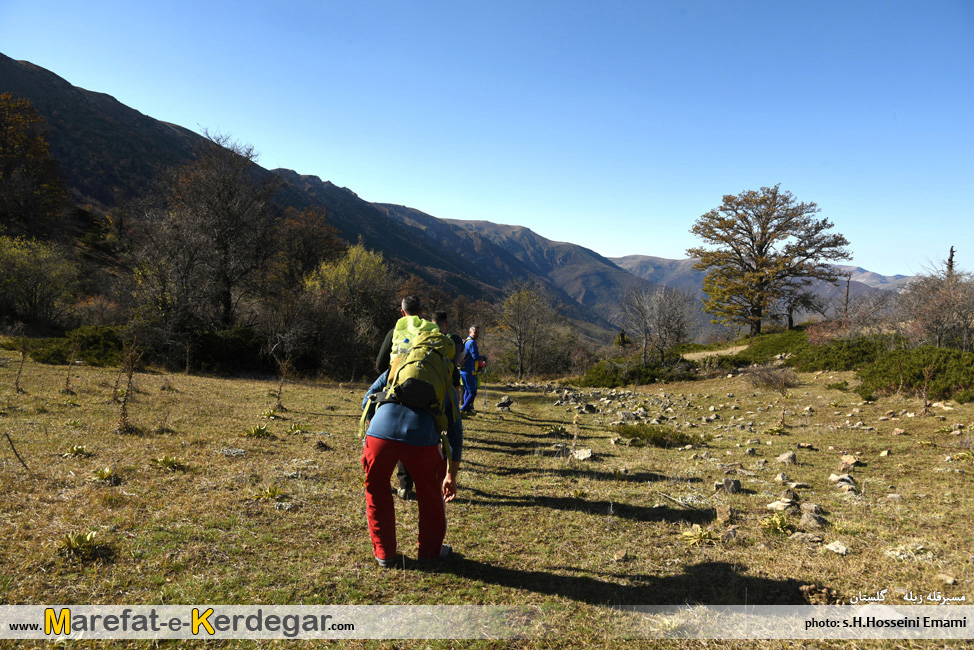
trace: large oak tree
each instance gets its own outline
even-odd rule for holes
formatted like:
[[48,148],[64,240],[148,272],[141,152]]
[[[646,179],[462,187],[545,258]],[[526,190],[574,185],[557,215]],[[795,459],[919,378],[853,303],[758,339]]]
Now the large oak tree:
[[821,211],[815,203],[798,202],[793,195],[777,185],[724,196],[722,205],[701,216],[690,231],[705,242],[704,246],[689,249],[686,254],[699,259],[694,268],[707,271],[703,286],[708,297],[704,309],[715,316],[714,322],[747,326],[751,335],[760,334],[763,320],[775,315],[774,306],[793,303],[796,293],[806,292],[812,280],[836,282],[838,271],[827,263],[850,258],[848,242],[843,235],[831,232],[832,222],[814,217]]

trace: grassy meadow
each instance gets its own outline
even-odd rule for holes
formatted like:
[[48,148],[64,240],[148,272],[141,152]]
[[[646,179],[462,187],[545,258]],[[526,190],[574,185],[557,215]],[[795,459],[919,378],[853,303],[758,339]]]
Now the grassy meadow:
[[[613,391],[572,389],[558,384],[487,385],[487,407],[465,421],[465,443],[458,498],[447,506],[447,538],[458,556],[429,569],[416,564],[417,504],[396,501],[402,567],[385,571],[374,564],[365,520],[360,441],[355,434],[364,386],[293,381],[282,388],[285,411],[274,412],[278,380],[217,378],[146,371],[136,373],[125,404],[130,432],[120,432],[120,369],[39,365],[27,359],[15,391],[20,354],[0,349],[0,603],[9,604],[460,604],[532,606],[548,612],[542,638],[512,643],[519,647],[703,646],[693,641],[622,641],[605,636],[606,607],[621,605],[847,603],[860,592],[934,592],[974,599],[974,456],[974,405],[936,404],[925,414],[922,402],[909,396],[863,403],[855,393],[834,388],[853,373],[799,374],[800,385],[781,393],[752,388],[742,376]],[[638,427],[622,435],[609,423],[641,408],[651,417],[666,417],[663,429],[692,435],[692,448],[660,448],[638,438]],[[738,647],[943,647],[933,642],[737,642]],[[507,647],[502,642],[346,642],[341,647]],[[804,504],[818,504],[819,525],[801,524]],[[793,509],[776,517],[767,505],[785,498]],[[740,492],[714,488],[723,480],[740,481]],[[514,400],[509,412],[494,408],[502,394]],[[852,476],[852,490],[830,479],[832,474]],[[793,464],[777,460],[789,450],[797,454]],[[842,467],[842,456],[857,456],[857,464]],[[587,448],[593,453],[584,461],[574,456]]]

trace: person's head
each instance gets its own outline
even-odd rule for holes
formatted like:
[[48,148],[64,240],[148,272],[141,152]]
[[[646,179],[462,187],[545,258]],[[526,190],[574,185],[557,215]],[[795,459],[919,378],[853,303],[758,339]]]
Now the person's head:
[[441,332],[445,333],[449,326],[448,317],[447,312],[442,311],[435,312],[433,322],[437,325]]
[[479,336],[479,327],[476,325],[472,325],[469,329],[469,338],[476,340]]
[[417,296],[409,295],[404,297],[401,303],[401,310],[404,316],[421,316],[423,311],[421,300]]

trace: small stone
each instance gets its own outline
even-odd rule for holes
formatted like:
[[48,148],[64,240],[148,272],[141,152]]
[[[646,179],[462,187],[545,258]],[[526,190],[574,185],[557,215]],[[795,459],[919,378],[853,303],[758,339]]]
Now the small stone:
[[731,542],[736,540],[738,536],[738,531],[736,526],[731,526],[726,530],[725,530],[721,537],[723,542]]
[[507,395],[503,395],[500,400],[495,406],[499,408],[509,407],[513,404],[513,400]]
[[778,500],[770,503],[766,506],[768,510],[777,511],[786,511],[790,509],[794,509],[797,510],[796,504],[790,500]]
[[573,454],[574,458],[578,460],[583,461],[592,459],[593,455],[593,449],[585,448],[576,450]]
[[896,436],[903,435],[906,433],[904,429],[900,428],[895,428],[890,434]]
[[857,493],[857,488],[853,485],[845,484],[841,484],[837,487],[839,487],[840,491],[847,493]]
[[796,489],[809,489],[812,487],[808,483],[802,482],[790,482],[786,484],[789,488]]
[[941,573],[936,575],[935,579],[941,582],[945,585],[957,585],[957,580],[953,576],[946,574]]
[[728,524],[733,520],[734,514],[733,509],[728,505],[718,505],[716,511],[717,521],[723,524]]
[[629,558],[627,550],[623,549],[625,550],[617,551],[613,556],[613,561],[620,562],[627,561]]
[[784,473],[778,473],[774,478],[775,481],[781,483],[786,483],[790,481],[790,478]]
[[844,556],[848,554],[849,550],[848,546],[843,543],[839,541],[835,541],[825,547],[827,549],[839,555]]
[[848,464],[844,463],[840,463],[838,467],[838,471],[845,473],[847,473],[853,470],[855,466]]
[[840,458],[840,462],[846,464],[853,466],[860,464],[860,459],[853,455],[846,454]]
[[805,512],[800,519],[799,526],[808,530],[820,530],[826,527],[828,524],[827,520],[822,516],[808,512]]
[[796,541],[807,543],[816,543],[814,544],[822,543],[823,539],[821,536],[805,532],[796,532],[791,535],[789,539]]
[[798,496],[793,490],[789,489],[784,491],[779,495],[779,499],[783,500],[796,501],[798,500]]
[[802,503],[801,508],[802,512],[807,513],[813,514],[817,515],[822,514],[823,511],[820,505],[812,503]]
[[724,491],[729,494],[736,494],[741,492],[741,481],[736,479],[724,478],[722,485]]
[[901,495],[896,493],[886,495],[886,499],[890,501],[902,501],[902,497]]
[[787,464],[796,464],[797,460],[797,456],[794,451],[790,451],[780,455],[776,458],[777,462]]
[[814,450],[814,445],[811,443],[806,443],[802,442],[804,443],[799,443],[797,444],[797,448],[801,449],[805,449]]
[[745,456],[746,455],[750,456],[754,456],[756,455],[756,451],[753,447],[749,447],[743,452]]
[[891,454],[891,450],[887,449],[881,451],[879,455],[881,457],[889,457]]

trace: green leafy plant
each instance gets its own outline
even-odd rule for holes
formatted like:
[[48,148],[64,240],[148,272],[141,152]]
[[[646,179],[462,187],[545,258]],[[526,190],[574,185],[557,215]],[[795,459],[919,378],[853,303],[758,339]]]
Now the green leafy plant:
[[272,420],[277,419],[281,417],[276,409],[268,409],[261,413],[261,417]]
[[95,480],[102,482],[109,485],[117,485],[121,483],[121,480],[114,466],[113,466],[100,469],[94,470]]
[[789,522],[786,514],[782,512],[778,512],[771,516],[760,520],[760,526],[767,534],[774,535],[789,535],[795,532],[795,526]]
[[704,529],[698,524],[693,524],[692,528],[681,533],[681,539],[690,546],[713,545],[717,543],[718,539],[716,535],[709,529]]
[[73,445],[67,453],[63,454],[63,457],[89,457],[93,455],[88,449],[86,445]]
[[275,484],[274,484],[260,488],[253,498],[258,499],[268,499],[281,502],[289,499],[290,495],[286,494],[282,488]]
[[301,434],[309,432],[306,426],[300,425],[296,423],[291,423],[287,429],[285,433],[292,434]]
[[61,541],[61,548],[66,554],[81,557],[91,557],[94,553],[96,546],[94,542],[96,535],[96,531],[90,531],[88,532],[78,532],[65,534]]
[[542,430],[543,435],[547,435],[568,436],[569,433],[566,427],[562,425],[549,425]]
[[176,457],[167,455],[163,455],[162,457],[152,459],[151,462],[155,467],[171,471],[180,471],[185,469],[185,465]]
[[769,436],[776,436],[787,435],[787,431],[784,426],[778,425],[765,430],[762,434]]
[[253,426],[244,433],[242,435],[246,437],[263,438],[267,438],[271,436],[271,434],[266,425],[261,424]]

